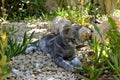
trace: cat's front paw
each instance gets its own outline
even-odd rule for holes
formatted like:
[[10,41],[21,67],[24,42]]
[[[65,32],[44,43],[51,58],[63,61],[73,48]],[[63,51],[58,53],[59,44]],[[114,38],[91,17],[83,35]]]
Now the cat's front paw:
[[66,65],[65,70],[69,71],[73,71],[74,67],[71,65]]
[[71,62],[72,65],[73,63],[74,67],[81,67],[82,65],[82,64],[78,58],[79,57],[75,57]]
[[69,71],[73,71],[74,68],[73,65],[72,65],[68,62],[67,61],[63,61],[63,64],[60,66],[64,67],[65,70]]

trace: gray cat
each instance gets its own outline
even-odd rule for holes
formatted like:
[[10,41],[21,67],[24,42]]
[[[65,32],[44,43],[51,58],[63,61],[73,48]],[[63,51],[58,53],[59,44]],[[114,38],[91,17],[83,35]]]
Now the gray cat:
[[[50,34],[46,36],[37,42],[35,44],[28,47],[25,52],[28,53],[30,53],[32,51],[41,51],[45,53],[45,54],[49,54],[54,60],[57,65],[64,68],[65,70],[72,71],[74,70],[74,67],[81,67],[82,65],[80,61],[76,55],[75,50],[74,44],[75,45],[77,44],[77,40],[79,37],[78,30],[79,32],[80,27],[76,27],[72,28],[73,27],[69,27],[65,29],[61,32],[62,33],[56,35],[52,34]],[[67,62],[66,60],[70,60],[72,62]]]

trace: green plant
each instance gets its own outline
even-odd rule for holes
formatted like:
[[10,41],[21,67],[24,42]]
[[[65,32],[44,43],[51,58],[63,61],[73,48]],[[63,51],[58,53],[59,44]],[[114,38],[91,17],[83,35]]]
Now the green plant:
[[107,50],[106,51],[108,55],[109,56],[106,60],[108,64],[111,68],[113,70],[116,72],[116,77],[115,75],[116,79],[118,77],[119,80],[120,76],[120,32],[118,31],[117,30],[118,27],[115,22],[112,18],[108,17],[108,20],[110,24],[111,28],[108,32],[107,37],[109,39],[109,43],[107,45]]
[[72,9],[68,6],[68,8],[66,9],[62,8],[64,9],[58,8],[58,11],[57,9],[56,14],[70,20],[72,23],[76,23],[77,25],[81,25],[82,23],[82,25],[86,23],[89,23],[90,16],[86,16],[88,15],[88,12],[85,10],[81,9],[81,7],[80,6],[76,8]]
[[95,41],[97,40],[95,39],[94,38],[93,43],[89,43],[90,48],[94,51],[93,52],[89,53],[93,55],[88,55],[87,58],[87,62],[85,59],[83,63],[82,69],[77,68],[76,71],[81,71],[85,73],[86,75],[87,73],[87,76],[81,75],[82,78],[86,80],[96,80],[99,76],[100,78],[101,73],[106,69],[108,68],[104,66],[105,67],[101,66],[105,63],[104,57],[106,56],[102,53],[104,53],[104,50],[105,46],[103,45],[101,46],[99,41]]
[[84,71],[82,72],[87,73],[87,77],[83,75],[84,76],[80,76],[86,80],[95,80],[99,78],[101,75],[102,77],[101,73],[104,73],[105,70],[110,71],[108,72],[112,75],[110,76],[116,80],[119,80],[120,78],[120,45],[119,47],[120,43],[120,33],[117,29],[118,27],[115,22],[112,18],[108,17],[108,20],[110,24],[111,28],[108,32],[106,37],[109,41],[105,43],[105,41],[103,44],[102,39],[103,40],[100,30],[99,32],[99,28],[93,23],[95,29],[98,33],[100,36],[102,40],[99,41],[95,41],[97,40],[95,39],[94,38],[92,43],[89,43],[90,48],[94,51],[90,54],[92,54],[92,56],[87,55],[87,60],[89,61],[84,60],[84,63],[82,69],[76,68],[76,71]]
[[33,37],[34,32],[29,36],[27,36],[26,31],[24,34],[23,41],[20,43],[17,42],[17,39],[14,38],[13,35],[16,31],[15,31],[14,27],[12,27],[8,30],[7,31],[6,27],[2,27],[2,29],[0,33],[0,80],[6,80],[6,79],[9,75],[12,69],[12,67],[10,61],[11,58],[19,55],[24,52],[24,51],[29,43],[31,43],[32,35]]
[[11,69],[11,65],[8,61],[7,63],[7,57],[5,53],[6,50],[8,45],[8,37],[6,33],[3,29],[2,27],[2,30],[0,32],[0,80],[4,80],[8,77],[10,73],[12,68]]
[[26,48],[28,44],[32,42],[31,40],[33,36],[34,32],[29,36],[27,36],[26,32],[24,33],[23,40],[21,43],[18,43],[17,39],[16,39],[13,37],[12,37],[15,32],[16,32],[14,28],[15,27],[11,27],[7,33],[8,33],[8,44],[6,52],[7,58],[9,62],[11,58],[17,56],[22,53],[23,53]]

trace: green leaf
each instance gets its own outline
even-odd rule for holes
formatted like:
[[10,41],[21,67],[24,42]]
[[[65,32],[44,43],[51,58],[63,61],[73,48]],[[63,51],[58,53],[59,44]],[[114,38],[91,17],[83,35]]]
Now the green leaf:
[[2,33],[7,32],[6,26],[2,26],[2,30],[0,31],[4,32]]
[[35,32],[34,30],[29,37],[29,41],[30,43]]
[[26,44],[28,36],[27,38],[27,35],[25,31],[23,39],[22,46]]
[[103,70],[103,68],[99,68],[101,69],[97,69],[95,70],[94,79],[95,80],[99,77]]
[[102,35],[99,29],[95,23],[93,21],[92,23],[95,29],[101,38],[102,38]]
[[74,67],[75,72],[80,72],[84,70],[80,67],[81,68],[77,67]]
[[110,24],[110,27],[115,30],[118,28],[118,27],[114,20],[110,17],[108,17],[108,20]]
[[3,70],[2,76],[0,76],[1,78],[0,79],[2,80],[6,80],[6,79],[10,74],[11,70],[12,72],[12,67],[9,65],[5,65],[7,66],[2,67],[2,72]]
[[106,60],[110,67],[114,70],[117,70],[115,68],[107,58]]
[[119,77],[116,75],[114,75],[114,80],[119,80],[120,79],[120,75]]

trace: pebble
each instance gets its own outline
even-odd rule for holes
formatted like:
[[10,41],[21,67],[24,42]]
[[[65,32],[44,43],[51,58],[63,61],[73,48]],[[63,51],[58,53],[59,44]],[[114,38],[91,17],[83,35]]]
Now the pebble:
[[36,28],[38,26],[35,24],[28,23],[27,26],[27,27],[32,28]]
[[41,65],[38,63],[36,63],[35,66],[37,68]]
[[51,78],[47,78],[47,80],[55,80],[52,76]]
[[18,75],[20,73],[19,70],[18,70],[14,68],[13,67],[12,72],[13,74]]

